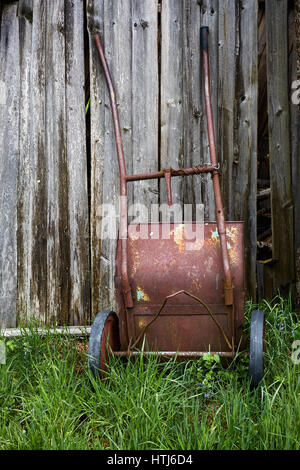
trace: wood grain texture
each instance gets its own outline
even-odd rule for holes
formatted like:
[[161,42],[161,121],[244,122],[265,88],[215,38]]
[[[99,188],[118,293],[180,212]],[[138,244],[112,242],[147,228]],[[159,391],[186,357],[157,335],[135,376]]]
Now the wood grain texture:
[[[19,2],[18,17],[19,15],[19,39],[20,69],[22,84],[20,88],[19,103],[19,114],[20,118],[19,129],[19,148],[20,156],[18,172],[17,207],[17,221],[18,225],[17,229],[18,291],[18,298],[17,307],[18,311],[27,316],[31,315],[31,290],[32,268],[32,248],[31,244],[32,236],[32,190],[36,185],[32,184],[34,180],[33,151],[32,141],[33,137],[33,120],[36,114],[32,112],[32,83],[35,67],[32,67],[32,25],[33,7],[32,2]],[[44,99],[42,103],[44,106]]]
[[91,137],[90,145],[91,161],[91,199],[90,204],[91,210],[90,214],[91,274],[91,310],[93,318],[102,308],[102,286],[100,282],[101,270],[100,272],[101,250],[102,245],[101,238],[101,208],[103,201],[104,150],[104,134],[103,130],[104,116],[104,99],[106,83],[103,79],[101,67],[94,42],[93,37],[98,31],[103,37],[103,22],[104,10],[103,1],[94,2],[94,0],[87,0],[87,22],[89,30],[90,72],[90,121],[91,129],[90,133]]
[[17,15],[17,4],[2,5],[0,48],[0,166],[0,325],[4,327],[15,326],[16,320],[17,278],[17,242],[16,238],[17,220],[17,178],[19,158],[19,89],[20,85],[19,68],[19,25]]
[[294,276],[294,272],[293,245],[293,205],[291,175],[290,132],[288,68],[288,27],[287,2],[279,0],[266,0],[266,29],[267,51],[267,74],[268,86],[269,138],[270,164],[272,222],[272,238],[273,258],[278,261],[274,267],[274,290],[291,282]]
[[[217,49],[218,31],[217,21],[218,15],[218,1],[207,1],[201,2],[191,1],[162,3],[161,20],[161,118],[160,126],[161,130],[161,151],[160,168],[167,168],[171,166],[175,168],[186,167],[209,162],[209,152],[203,93],[202,65],[200,46],[200,25],[210,26],[210,33],[209,37],[212,93],[215,126],[217,130],[217,88],[216,84],[217,74],[218,53]],[[192,176],[181,179],[172,180],[173,203],[178,204],[193,204],[192,214],[195,219],[195,204],[204,204],[205,218],[213,220],[215,216],[215,211],[212,184],[210,175]],[[161,203],[166,202],[166,193],[165,184],[162,180],[160,195]]]
[[238,14],[235,1],[227,0],[219,3],[218,16],[218,28],[219,32],[218,47],[218,128],[219,160],[221,167],[221,183],[223,200],[223,204],[225,208],[225,217],[229,220],[233,220],[233,204],[234,198],[233,191],[232,178],[234,154],[234,126],[235,98],[236,64],[236,33],[237,29],[236,25]]
[[232,215],[235,220],[243,220],[245,225],[245,258],[246,286],[248,293],[252,299],[256,299],[256,232],[257,228],[256,224],[257,166],[257,128],[258,76],[257,71],[258,67],[257,16],[257,0],[243,1],[240,4],[239,22],[237,31],[238,35],[236,51],[238,51],[238,60],[236,64],[236,89],[235,94],[236,102],[234,138],[232,150],[234,159],[232,163]]
[[[218,0],[203,0],[201,3],[201,26],[208,26],[210,31],[208,40],[209,52],[210,78],[211,99],[215,134],[217,141],[216,140],[217,155],[219,160],[220,147],[218,139],[219,118],[218,115],[218,73],[219,61],[218,57],[219,53],[219,29],[218,24],[219,16],[218,12],[219,8],[219,4]],[[207,125],[205,113],[205,104],[203,91],[204,87],[202,64],[202,58],[200,55],[200,69],[198,73],[200,76],[200,93],[201,101],[200,132],[201,162],[206,163],[210,161]],[[203,175],[204,182],[201,185],[201,200],[204,205],[204,211],[205,219],[215,221],[215,205],[211,175]],[[193,34],[198,35],[199,46],[200,44],[200,37],[198,31]]]
[[45,74],[45,42],[46,10],[44,2],[33,1],[31,6],[28,2],[23,2],[23,7],[19,9],[20,33],[20,63],[21,79],[20,114],[20,162],[18,188],[18,311],[21,316],[35,316],[43,322],[47,317],[47,213],[46,209],[47,191],[46,161],[45,150]]
[[[296,289],[295,290],[295,303],[299,309],[300,304],[300,189],[299,185],[300,177],[300,148],[299,144],[300,138],[300,106],[294,103],[290,99],[290,127],[291,149],[292,186],[294,206],[294,250],[295,272]],[[297,55],[299,60],[300,58],[297,53],[297,39],[299,42],[300,36],[300,2],[296,0],[294,8],[289,15],[289,48],[290,52],[289,59],[289,85],[291,88],[294,82],[300,79],[300,67],[297,66]],[[295,92],[294,88],[291,92]]]
[[66,160],[69,186],[68,191],[68,216],[70,252],[69,264],[70,270],[70,288],[69,313],[70,321],[74,325],[87,323],[90,317],[90,271],[89,248],[89,212],[87,188],[87,164],[86,141],[85,108],[85,74],[84,51],[84,1],[75,2],[71,0],[65,0],[65,48],[66,72],[65,79],[66,101],[66,140],[67,156]]
[[[132,81],[130,93],[132,104],[132,156],[126,155],[128,159],[132,158],[132,173],[142,173],[158,171],[158,90],[158,56],[157,37],[158,33],[157,22],[157,0],[149,0],[143,2],[133,0],[131,25],[132,35]],[[143,204],[150,212],[151,204],[158,204],[158,180],[153,180],[134,182],[133,187],[132,201],[136,204]],[[140,221],[148,221],[147,216],[141,213]]]
[[[162,2],[161,13],[161,120],[160,124],[161,132],[161,149],[160,168],[168,168],[172,167],[176,169],[184,167],[183,104],[183,56],[182,52],[183,40],[183,2],[179,2],[175,0],[170,0],[167,2]],[[174,178],[172,181],[172,189],[173,205],[178,204],[182,205],[183,193],[183,178]],[[166,186],[163,180],[160,184],[160,203],[167,203]]]
[[70,279],[69,265],[70,253],[70,231],[68,215],[69,211],[69,177],[67,169],[65,80],[66,71],[65,64],[65,18],[64,1],[60,0],[56,2],[46,2],[46,16],[47,14],[46,33],[46,121],[45,125],[46,131],[46,162],[47,184],[47,283],[48,290],[47,295],[47,316],[50,321],[68,323],[69,319],[69,307]]
[[[183,126],[183,152],[184,166],[189,167],[195,166],[203,162],[203,156],[201,146],[201,130],[200,126],[201,114],[201,96],[202,96],[200,83],[201,75],[200,62],[201,58],[199,38],[201,13],[201,9],[197,1],[184,1],[182,13],[183,19],[182,55],[183,65],[182,73],[183,79],[183,109],[182,107],[184,125]],[[193,205],[202,203],[202,196],[201,192],[202,180],[201,176],[197,175],[183,178],[183,203]],[[196,217],[195,207],[192,213],[192,219]]]
[[84,109],[85,105],[84,90],[83,3],[67,1],[58,4],[26,0],[19,4],[19,13],[20,74],[21,78],[20,97],[20,162],[18,174],[18,310],[21,315],[38,317],[41,322],[53,320],[59,323],[75,324],[88,321],[90,312],[89,233],[87,183],[86,138]]

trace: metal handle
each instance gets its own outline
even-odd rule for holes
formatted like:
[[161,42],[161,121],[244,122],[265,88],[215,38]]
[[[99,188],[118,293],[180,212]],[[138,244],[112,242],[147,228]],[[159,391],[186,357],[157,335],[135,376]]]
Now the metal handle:
[[121,197],[120,202],[120,228],[121,250],[121,272],[123,293],[126,307],[131,308],[133,307],[133,303],[130,284],[129,283],[127,265],[127,240],[128,236],[127,234],[128,218],[126,196],[127,196],[126,173],[126,169],[122,142],[122,138],[119,120],[116,96],[114,87],[105,55],[100,36],[98,33],[94,38],[98,52],[100,61],[102,65],[109,92],[111,105],[114,129],[115,133],[116,145],[118,159],[120,174],[120,193]]
[[[229,259],[226,240],[226,227],[222,201],[219,177],[218,171],[216,170],[212,173],[213,187],[215,200],[216,216],[217,224],[220,240],[223,265],[224,275],[224,289],[225,305],[233,305],[233,291]],[[210,85],[209,60],[208,47],[208,27],[201,27],[201,47],[203,62],[204,93],[205,99],[205,106],[207,126],[209,145],[210,158],[212,166],[217,166],[218,163],[217,158],[214,129],[213,120],[211,100]]]
[[209,27],[205,26],[200,28],[200,39],[201,51],[204,50],[207,52],[208,52],[208,41]]

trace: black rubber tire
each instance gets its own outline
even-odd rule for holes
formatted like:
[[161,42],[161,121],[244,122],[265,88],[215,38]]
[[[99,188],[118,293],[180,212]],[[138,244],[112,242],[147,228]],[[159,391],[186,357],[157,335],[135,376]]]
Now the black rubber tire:
[[[103,334],[106,322],[109,316],[112,315],[116,322],[116,327],[118,330],[118,317],[115,312],[109,310],[105,310],[98,313],[93,322],[89,339],[88,350],[88,363],[93,375],[103,378],[103,370],[101,370],[101,362],[102,357],[101,352],[101,344],[104,338]],[[119,335],[119,331],[117,331],[117,335]]]
[[264,312],[260,310],[256,310],[252,312],[251,318],[250,341],[250,363],[249,367],[250,379],[250,386],[251,390],[257,387],[259,383],[263,377],[264,373],[264,361],[263,356],[264,344]]

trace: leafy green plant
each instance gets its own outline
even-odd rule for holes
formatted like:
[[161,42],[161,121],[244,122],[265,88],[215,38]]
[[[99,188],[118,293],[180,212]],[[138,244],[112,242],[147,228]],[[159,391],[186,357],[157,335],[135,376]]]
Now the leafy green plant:
[[201,357],[198,362],[197,367],[197,377],[200,383],[200,387],[201,387],[203,391],[202,393],[205,398],[210,398],[212,393],[214,393],[216,385],[216,377],[220,370],[217,373],[217,371],[221,366],[220,355],[213,355],[208,352]]

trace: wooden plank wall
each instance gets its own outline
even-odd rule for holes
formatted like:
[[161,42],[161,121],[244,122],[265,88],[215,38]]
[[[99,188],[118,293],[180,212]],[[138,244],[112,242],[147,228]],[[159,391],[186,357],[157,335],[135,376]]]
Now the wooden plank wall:
[[1,25],[1,61],[0,80],[5,83],[7,92],[5,104],[1,104],[1,152],[0,247],[1,267],[0,326],[16,326],[16,314],[36,317],[42,322],[55,322],[59,324],[85,324],[90,318],[89,215],[88,211],[84,81],[84,5],[82,1],[60,0],[54,1],[25,0],[2,6]]
[[295,301],[300,308],[300,187],[299,183],[300,179],[300,96],[300,0],[295,0],[294,9],[290,11],[289,20],[289,44],[290,48],[289,65],[289,91],[292,87],[292,93],[298,92],[296,103],[290,100],[290,126],[291,148],[292,187],[294,206],[294,252],[295,274],[296,287],[295,292]]
[[[161,0],[119,0],[115,2],[100,0],[43,0],[25,0],[10,4],[2,4],[0,47],[0,216],[0,325],[16,326],[16,313],[35,316],[42,321],[73,324],[86,323],[101,308],[115,307],[114,276],[115,241],[105,238],[105,203],[118,204],[119,183],[117,161],[108,93],[91,35],[88,47],[84,39],[86,2],[90,31],[101,33],[116,89],[126,162],[128,172],[152,171],[171,166],[175,168],[208,162],[209,154],[203,98],[199,33],[201,24],[210,26],[209,40],[212,98],[217,146],[221,167],[221,181],[227,219],[245,220],[245,268],[248,293],[255,298],[257,127],[257,103],[258,95],[257,28],[258,2],[254,0]],[[286,1],[266,0],[267,22],[269,94],[269,131],[274,165],[272,179],[274,226],[278,236],[273,249],[279,258],[277,283],[283,283],[293,277],[292,255],[284,260],[281,252],[282,242],[290,254],[293,241],[289,231],[277,230],[278,220],[292,225],[293,196],[299,199],[296,179],[291,177],[291,167],[298,171],[298,130],[293,123],[293,141],[285,142],[289,130],[287,64],[282,51],[287,43]],[[204,203],[205,219],[214,219],[214,204],[210,176],[172,180],[174,203]],[[150,207],[151,203],[166,202],[165,181],[143,181],[130,185],[128,202],[140,202]],[[88,61],[90,78],[90,152],[86,147],[85,94],[85,65]],[[286,156],[292,153],[292,164]],[[84,60],[88,48],[89,61]]]
[[16,314],[17,282],[17,186],[19,155],[19,146],[18,142],[19,130],[19,66],[18,62],[19,50],[19,26],[16,14],[18,7],[14,4],[8,7],[2,6],[0,48],[0,82],[1,86],[0,117],[0,225],[0,309],[1,323],[8,326],[15,324]]
[[273,258],[275,262],[272,268],[273,276],[273,290],[276,291],[277,287],[288,285],[294,278],[294,254],[293,205],[291,170],[290,114],[289,103],[289,90],[288,45],[288,2],[284,0],[266,0],[266,30],[267,64],[268,116],[269,149],[270,161],[271,202],[272,216],[272,246]]

